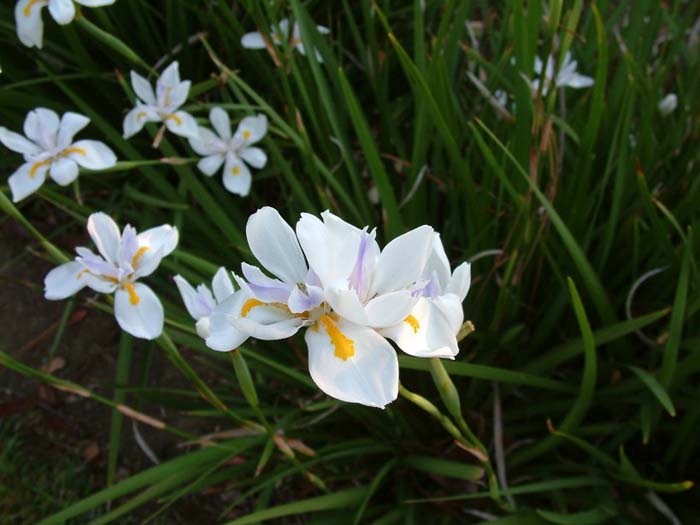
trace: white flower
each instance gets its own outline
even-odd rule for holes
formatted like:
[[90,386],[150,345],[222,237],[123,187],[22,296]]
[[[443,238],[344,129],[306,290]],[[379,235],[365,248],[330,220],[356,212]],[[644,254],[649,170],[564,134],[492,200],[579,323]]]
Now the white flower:
[[58,24],[63,25],[69,24],[76,17],[76,8],[75,3],[89,7],[98,7],[112,4],[117,0],[18,0],[15,6],[15,18],[18,37],[25,46],[41,48],[43,41],[43,22],[41,16],[41,10],[47,5],[50,14]]
[[670,114],[676,109],[678,102],[677,96],[673,93],[670,93],[663,98],[658,104],[658,109],[662,116],[664,117]]
[[[328,212],[322,213],[322,219],[303,213],[294,232],[273,208],[265,207],[249,218],[246,232],[251,251],[257,259],[275,278],[268,277],[258,267],[242,264],[243,278],[236,277],[240,289],[214,309],[210,317],[210,334],[206,340],[208,347],[221,351],[233,350],[249,337],[267,340],[288,338],[304,327],[309,356],[309,371],[316,384],[327,394],[341,400],[382,408],[396,398],[398,391],[398,362],[396,353],[384,334],[400,342],[400,347],[415,355],[453,357],[456,353],[456,326],[461,324],[461,303],[468,287],[468,266],[458,268],[453,278],[445,268],[446,260],[439,240],[430,226],[422,226],[396,238],[381,251],[375,240],[375,232],[358,229]],[[416,337],[404,336],[401,329],[403,323]]]
[[74,181],[78,175],[79,166],[93,170],[105,169],[116,165],[116,156],[110,148],[100,141],[88,140],[73,141],[74,136],[91,121],[88,117],[70,112],[63,114],[61,118],[54,111],[44,108],[36,108],[28,113],[24,123],[24,136],[0,126],[0,142],[13,151],[23,154],[25,162],[10,176],[8,181],[15,203],[38,190],[44,182],[47,174],[60,185],[65,186]]
[[412,293],[419,298],[406,321],[382,330],[382,334],[391,339],[406,353],[419,357],[440,357],[453,359],[459,351],[456,337],[463,323],[463,313],[462,304],[469,290],[471,278],[470,265],[466,262],[461,264],[451,274],[450,267],[439,233],[434,233],[431,254],[425,266],[421,280]]
[[[306,55],[305,47],[301,37],[300,29],[298,23],[294,22],[290,33],[290,23],[288,19],[281,19],[277,25],[273,25],[270,29],[270,34],[273,44],[280,45],[283,40],[288,42],[289,46],[294,48],[303,55]],[[267,46],[266,40],[263,34],[257,31],[246,33],[241,39],[241,43],[244,48],[253,49],[265,49]],[[319,25],[315,26],[320,34],[330,34],[330,29],[324,26]],[[315,55],[318,62],[323,62],[323,59],[318,50],[315,50]]]
[[155,93],[150,83],[146,79],[135,72],[131,70],[131,83],[137,98],[136,107],[129,111],[125,117],[123,125],[124,133],[124,138],[129,138],[139,132],[147,122],[163,122],[166,127],[175,134],[190,138],[198,138],[198,127],[195,119],[189,113],[179,110],[187,99],[191,84],[189,80],[181,81],[177,62],[173,62],[162,72],[156,83]]
[[555,87],[561,87],[584,88],[592,86],[594,82],[593,78],[586,76],[577,73],[577,61],[571,59],[571,54],[567,52],[563,62],[556,76],[554,76],[555,60],[552,55],[548,56],[546,64],[543,69],[543,62],[539,57],[535,57],[534,72],[538,78],[531,80],[527,79],[530,84],[533,95],[538,92],[541,80],[545,80],[542,89],[542,95],[546,96],[553,83]]
[[164,314],[162,305],[152,289],[136,280],[154,272],[162,259],[174,250],[178,242],[178,230],[170,225],[164,225],[149,229],[139,234],[128,224],[120,235],[117,224],[107,215],[99,211],[88,218],[87,229],[100,255],[93,253],[90,249],[83,247],[75,248],[78,255],[75,260],[64,264],[50,271],[45,278],[45,299],[59,300],[73,295],[86,286],[100,293],[115,293],[114,311],[117,322],[123,330],[138,338],[155,339],[163,332]]
[[259,115],[252,117],[245,117],[239,124],[234,134],[231,134],[231,125],[227,112],[221,108],[215,107],[210,112],[210,120],[216,133],[207,128],[199,127],[199,138],[190,138],[189,143],[196,153],[204,157],[198,162],[197,166],[206,176],[212,176],[224,165],[223,182],[227,190],[238,195],[245,196],[249,194],[252,178],[247,164],[257,169],[261,169],[267,164],[267,157],[263,149],[251,146],[261,140],[267,132],[267,119],[265,115]]
[[209,336],[209,318],[215,307],[234,293],[233,285],[226,269],[221,267],[213,277],[211,290],[204,284],[198,285],[196,289],[191,285],[180,275],[175,275],[174,280],[179,290],[188,312],[196,321],[196,329],[199,336],[205,339]]

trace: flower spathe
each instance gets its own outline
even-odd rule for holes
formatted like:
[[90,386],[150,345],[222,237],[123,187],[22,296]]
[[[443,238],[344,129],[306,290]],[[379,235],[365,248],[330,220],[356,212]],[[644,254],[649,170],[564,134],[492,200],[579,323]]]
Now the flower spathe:
[[41,48],[43,44],[43,31],[42,8],[47,7],[52,18],[60,25],[67,25],[76,17],[76,4],[88,7],[99,7],[114,4],[115,0],[18,0],[15,6],[15,18],[18,38],[25,46]]
[[192,115],[179,109],[187,99],[191,84],[189,80],[181,81],[178,62],[173,62],[163,71],[156,82],[155,92],[148,80],[131,70],[131,85],[137,97],[136,106],[128,112],[124,119],[123,126],[123,138],[130,138],[139,132],[147,122],[162,122],[168,130],[178,135],[189,138],[198,138],[198,127],[196,121]]
[[187,311],[196,321],[196,330],[198,335],[205,339],[209,336],[209,318],[215,307],[229,297],[234,294],[234,288],[228,272],[225,268],[221,267],[213,277],[211,289],[204,284],[198,285],[196,289],[180,275],[175,275],[174,280],[179,290]]
[[[298,51],[303,55],[307,53],[302,39],[298,22],[291,23],[291,32],[289,19],[282,19],[275,25],[270,28],[270,36],[274,45],[280,45],[283,41],[287,41],[290,46]],[[256,31],[247,33],[241,38],[241,44],[244,48],[253,49],[263,49],[267,48],[266,37],[260,32]],[[330,34],[329,28],[317,24],[316,28],[320,34]],[[323,58],[319,52],[315,49],[315,56],[318,62],[323,62]]]
[[251,173],[248,166],[258,169],[263,169],[267,162],[267,156],[263,150],[253,145],[261,140],[267,132],[268,127],[266,115],[243,117],[234,134],[231,133],[231,126],[228,114],[223,108],[215,107],[210,112],[210,120],[215,132],[207,128],[199,127],[199,137],[189,139],[189,143],[195,152],[203,157],[197,164],[198,169],[207,176],[212,176],[223,167],[223,182],[226,190],[244,197],[249,194],[252,181]]
[[80,167],[96,170],[110,168],[116,164],[116,157],[112,150],[102,142],[93,140],[81,140],[74,142],[74,136],[90,122],[89,117],[68,111],[60,117],[52,110],[40,107],[29,112],[25,118],[24,131],[26,137],[0,126],[0,142],[8,148],[24,156],[24,162],[8,179],[14,202],[18,202],[39,189],[48,175],[61,186],[66,186],[77,178]]
[[[253,214],[247,223],[246,233],[251,252],[272,277],[259,268],[243,263],[242,276],[235,276],[240,289],[212,310],[206,344],[216,351],[230,351],[250,337],[266,340],[289,338],[302,328],[309,353],[309,370],[313,380],[325,393],[337,399],[382,408],[395,399],[398,393],[398,358],[387,337],[396,340],[399,347],[414,355],[429,357],[453,357],[457,352],[456,335],[462,320],[461,304],[469,285],[468,266],[461,266],[451,275],[438,237],[430,226],[422,226],[396,238],[381,249],[375,239],[375,232],[354,227],[327,211],[319,217],[303,213],[294,231],[273,208],[265,207]],[[403,324],[414,336],[402,333]]]
[[170,225],[163,225],[149,229],[139,234],[132,226],[126,225],[121,233],[116,223],[106,213],[96,212],[88,218],[87,229],[100,255],[84,247],[75,248],[78,255],[75,260],[56,267],[48,273],[45,279],[45,298],[51,300],[61,300],[73,295],[86,286],[100,293],[114,294],[114,311],[116,319],[122,329],[137,338],[155,339],[162,333],[164,321],[164,311],[159,299],[151,289],[137,280],[154,272],[162,259],[174,250],[178,242],[178,230]]
[[564,60],[555,77],[555,59],[553,55],[548,56],[545,65],[539,57],[535,56],[534,73],[538,78],[531,80],[526,79],[530,84],[533,95],[537,93],[539,89],[541,81],[544,81],[542,88],[542,95],[546,96],[553,84],[555,88],[564,87],[569,87],[577,89],[591,87],[594,83],[593,78],[577,73],[577,61],[572,60],[571,53],[567,51]]

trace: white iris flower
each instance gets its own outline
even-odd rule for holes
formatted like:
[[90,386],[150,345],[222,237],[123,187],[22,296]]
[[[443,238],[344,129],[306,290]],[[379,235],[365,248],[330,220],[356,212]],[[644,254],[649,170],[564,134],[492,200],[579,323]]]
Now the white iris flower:
[[397,397],[399,372],[396,353],[386,337],[394,339],[401,348],[414,355],[452,357],[458,352],[456,336],[462,318],[461,303],[469,286],[468,267],[462,266],[451,277],[444,254],[439,240],[430,226],[421,226],[393,240],[382,251],[376,242],[374,231],[360,230],[328,212],[322,213],[322,219],[303,213],[295,232],[274,209],[265,206],[249,218],[246,233],[253,256],[275,277],[269,277],[258,268],[243,263],[243,277],[236,277],[240,289],[214,309],[210,317],[210,334],[205,341],[213,350],[228,351],[240,346],[248,337],[266,340],[276,340],[290,337],[303,327],[309,352],[309,371],[314,381],[326,394],[341,400],[382,408]]
[[24,136],[0,126],[0,142],[8,148],[23,155],[25,161],[8,179],[14,202],[23,199],[40,188],[48,175],[60,185],[65,186],[77,179],[79,167],[95,170],[110,168],[116,164],[116,157],[112,150],[102,142],[93,140],[81,140],[73,142],[74,136],[91,121],[88,117],[76,113],[68,112],[59,117],[56,112],[45,108],[36,108],[28,113],[24,123]]
[[541,81],[544,81],[542,88],[542,95],[546,96],[553,84],[555,88],[564,87],[569,87],[577,89],[591,87],[594,83],[593,78],[577,73],[577,61],[571,59],[571,53],[567,52],[559,70],[555,77],[555,58],[551,55],[549,55],[545,65],[539,57],[535,57],[534,72],[538,78],[531,80],[526,79],[530,84],[533,94],[538,92]]
[[234,294],[234,288],[230,277],[227,270],[221,266],[213,277],[211,290],[204,284],[198,285],[196,289],[179,274],[174,277],[175,282],[179,290],[188,313],[196,320],[196,332],[200,337],[205,338],[209,336],[209,318],[215,307],[229,297]]
[[45,298],[51,300],[61,300],[73,295],[86,286],[100,293],[115,294],[114,309],[116,320],[122,329],[135,337],[146,339],[155,339],[162,333],[164,321],[164,311],[159,299],[151,289],[136,280],[154,273],[162,259],[174,250],[178,242],[178,230],[169,225],[155,227],[138,234],[132,226],[126,224],[121,235],[116,223],[105,213],[97,212],[88,217],[87,229],[98,250],[99,255],[84,247],[75,248],[78,255],[75,260],[56,267],[48,273],[45,279]]
[[189,80],[181,81],[178,62],[173,62],[162,72],[156,83],[155,92],[148,80],[131,70],[131,84],[138,99],[135,107],[126,114],[123,125],[123,138],[130,138],[140,131],[147,122],[162,122],[172,133],[189,138],[198,138],[198,127],[196,121],[192,115],[179,109],[187,99],[191,84]]
[[61,25],[68,25],[76,16],[76,4],[88,7],[99,7],[113,4],[116,0],[19,0],[15,6],[15,18],[18,37],[25,46],[41,48],[43,43],[43,24],[41,12],[44,7],[48,7],[49,13],[56,22]]
[[[277,25],[273,25],[270,29],[270,34],[273,45],[280,45],[283,41],[287,41],[289,46],[299,51],[302,55],[306,54],[305,46],[301,38],[301,34],[299,26],[297,22],[293,22],[290,32],[290,21],[287,19],[281,19]],[[267,44],[265,36],[261,33],[256,31],[247,33],[241,38],[241,43],[244,48],[253,49],[263,49],[267,48]],[[324,26],[319,25],[315,26],[320,34],[330,34],[330,29]],[[315,55],[318,62],[323,62],[322,55],[315,49]]]
[[197,164],[198,169],[207,176],[212,176],[224,165],[223,180],[225,188],[229,191],[244,197],[249,194],[252,180],[251,173],[247,165],[260,170],[267,164],[267,156],[263,150],[253,145],[262,139],[267,132],[268,125],[266,116],[261,114],[253,117],[245,117],[239,124],[232,136],[229,116],[224,109],[216,107],[210,111],[210,120],[216,133],[207,128],[199,127],[199,138],[190,138],[189,142],[194,151],[203,157]]

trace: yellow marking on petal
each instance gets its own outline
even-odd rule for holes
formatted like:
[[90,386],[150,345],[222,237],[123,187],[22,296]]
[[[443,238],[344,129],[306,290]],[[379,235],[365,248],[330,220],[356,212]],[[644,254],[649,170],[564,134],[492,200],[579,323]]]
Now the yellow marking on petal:
[[30,170],[29,175],[32,179],[35,177],[38,170],[43,166],[49,165],[52,163],[52,159],[47,159],[40,161],[33,164]]
[[251,133],[248,129],[244,130],[242,134],[244,139],[247,140],[253,135]]
[[183,123],[181,118],[175,114],[171,113],[164,115],[163,120],[165,120],[166,121],[170,119],[174,120],[177,125],[179,126]]
[[172,89],[172,87],[170,86],[166,86],[165,99],[165,107],[170,106],[170,97]]
[[132,258],[131,265],[135,269],[143,256],[145,252],[149,250],[149,246],[141,246],[137,251]]
[[144,111],[141,111],[137,113],[136,118],[137,121],[142,118],[146,116],[148,114]]
[[404,320],[404,322],[408,323],[413,329],[414,333],[417,333],[420,327],[420,323],[419,322],[413,315],[408,315]]
[[344,361],[355,355],[354,341],[346,337],[335,324],[332,317],[329,315],[323,315],[319,318],[319,322],[323,325],[331,340],[332,345],[334,346],[334,355]]
[[109,276],[100,276],[104,279],[115,284],[119,284],[119,280],[116,278]]
[[241,309],[241,313],[239,314],[243,317],[246,317],[250,311],[254,308],[259,306],[267,304],[255,298],[251,298],[246,301]]
[[87,155],[87,151],[83,148],[75,147],[70,147],[65,149],[57,156],[61,157],[65,157],[71,154],[75,153],[80,155],[85,156]]
[[305,319],[309,317],[309,312],[295,313],[293,315],[289,308],[286,304],[279,302],[264,302],[256,298],[250,298],[242,305],[240,316],[245,318],[253,308],[260,306],[266,306],[280,309],[295,317]]
[[138,305],[140,301],[140,298],[136,292],[133,284],[129,282],[127,282],[123,285],[129,295],[129,299],[131,304],[134,305]]
[[76,279],[80,279],[86,273],[90,273],[88,269],[83,269],[77,274]]
[[232,171],[233,175],[236,176],[240,174],[241,170],[239,166],[233,166]]
[[23,13],[25,17],[30,17],[31,15],[31,11],[33,7],[35,4],[47,2],[47,0],[29,0],[28,4],[24,7]]

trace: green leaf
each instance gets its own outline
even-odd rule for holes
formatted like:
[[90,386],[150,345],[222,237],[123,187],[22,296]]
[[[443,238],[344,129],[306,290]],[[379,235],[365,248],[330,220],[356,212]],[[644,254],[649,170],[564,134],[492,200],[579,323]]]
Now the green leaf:
[[675,408],[670,397],[662,385],[657,380],[657,379],[646,371],[636,366],[627,366],[627,368],[634,372],[637,376],[650,390],[667,412],[674,418],[676,414]]
[[604,508],[597,507],[591,510],[568,514],[558,513],[537,509],[537,513],[548,522],[563,525],[597,525],[609,521],[615,514]]

